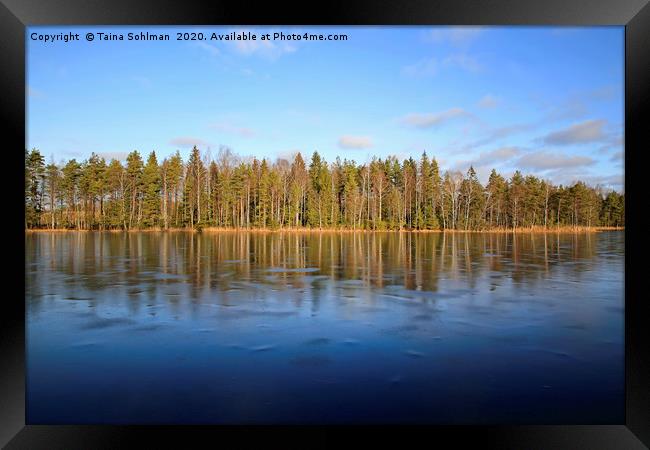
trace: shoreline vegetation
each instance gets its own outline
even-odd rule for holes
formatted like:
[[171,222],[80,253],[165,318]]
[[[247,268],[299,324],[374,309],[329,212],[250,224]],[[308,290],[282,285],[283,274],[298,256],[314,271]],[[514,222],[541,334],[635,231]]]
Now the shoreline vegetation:
[[159,231],[163,230],[283,232],[356,232],[360,231],[431,232],[564,233],[623,229],[625,225],[624,194],[576,181],[566,187],[517,170],[507,179],[493,168],[486,183],[482,185],[472,165],[465,174],[455,170],[441,170],[436,160],[423,152],[420,159],[374,158],[363,164],[340,158],[328,163],[315,151],[307,163],[299,152],[290,159],[242,158],[222,146],[214,159],[209,151],[203,154],[195,145],[185,163],[178,152],[159,163],[155,152],[150,152],[146,160],[135,150],[128,154],[124,162],[118,159],[106,160],[93,152],[87,160],[45,164],[39,149],[25,150],[25,230]]
[[156,228],[131,229],[127,230],[119,229],[52,229],[44,228],[26,229],[25,233],[49,233],[88,232],[121,233],[172,233],[179,232],[202,233],[327,233],[457,233],[461,234],[468,233],[514,233],[551,234],[560,233],[564,234],[577,233],[590,233],[608,231],[624,231],[626,227],[608,227],[600,226],[586,227],[582,226],[576,227],[565,226],[547,228],[539,227],[486,229],[480,230],[426,229],[377,230],[367,229],[332,228],[310,228],[306,227],[296,228],[234,228],[216,227],[194,228],[172,228],[168,229]]

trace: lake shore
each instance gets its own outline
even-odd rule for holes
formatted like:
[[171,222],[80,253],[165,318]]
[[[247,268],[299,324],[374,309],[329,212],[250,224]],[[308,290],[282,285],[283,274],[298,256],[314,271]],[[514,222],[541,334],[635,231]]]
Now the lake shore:
[[539,227],[498,228],[479,230],[425,229],[401,229],[375,230],[340,228],[328,228],[288,227],[275,229],[254,227],[255,228],[242,228],[208,227],[200,229],[186,228],[170,228],[166,230],[159,228],[132,229],[128,230],[114,229],[99,230],[81,229],[49,229],[45,228],[39,229],[25,229],[25,233],[57,233],[80,232],[135,233],[189,232],[194,233],[240,233],[244,232],[253,233],[440,233],[455,234],[478,233],[494,233],[507,234],[518,233],[543,234],[592,233],[606,231],[624,231],[626,227],[583,227],[562,226],[549,228]]

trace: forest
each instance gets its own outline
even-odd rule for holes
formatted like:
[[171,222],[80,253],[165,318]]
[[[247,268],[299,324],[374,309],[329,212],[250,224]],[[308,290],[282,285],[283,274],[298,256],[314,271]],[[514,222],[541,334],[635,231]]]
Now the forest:
[[556,185],[532,175],[524,175],[517,170],[509,180],[493,169],[485,186],[480,183],[473,166],[465,173],[449,170],[442,172],[435,159],[423,153],[419,161],[409,158],[400,162],[396,157],[376,158],[365,164],[339,158],[329,164],[315,151],[307,163],[299,152],[291,161],[279,157],[274,163],[266,159],[241,158],[226,147],[221,147],[215,159],[194,147],[186,163],[178,152],[160,161],[153,150],[145,159],[138,151],[131,151],[124,164],[118,159],[106,160],[94,153],[85,162],[71,159],[63,164],[47,163],[38,149],[25,150],[25,229],[114,230],[235,228],[258,229],[440,230],[556,229],[571,227],[624,227],[624,195],[579,181],[570,186]]

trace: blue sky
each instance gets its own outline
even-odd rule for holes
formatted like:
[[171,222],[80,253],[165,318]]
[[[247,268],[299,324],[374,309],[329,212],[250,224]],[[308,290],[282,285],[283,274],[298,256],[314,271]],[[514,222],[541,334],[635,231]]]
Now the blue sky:
[[[194,144],[215,156],[222,144],[243,157],[289,158],[299,150],[308,158],[315,149],[330,162],[337,156],[363,163],[373,155],[419,158],[423,151],[436,158],[443,169],[466,171],[471,163],[484,182],[493,167],[508,177],[517,169],[563,184],[579,179],[619,190],[623,190],[624,58],[624,29],[620,27],[565,28],[559,27],[127,27],[30,27],[27,31],[27,148],[38,147],[48,160],[86,159],[93,151],[105,157],[122,159],[135,148],[145,155],[154,149],[161,160],[179,149],[185,157]],[[347,41],[259,40],[262,33],[292,33],[347,34]],[[258,41],[210,41],[210,34],[252,30]],[[32,33],[53,34],[71,32],[80,34],[80,42],[45,42],[31,39]],[[127,32],[169,33],[170,42],[127,41]],[[86,32],[124,33],[125,41],[85,41]],[[205,32],[205,41],[175,41],[176,32]]]

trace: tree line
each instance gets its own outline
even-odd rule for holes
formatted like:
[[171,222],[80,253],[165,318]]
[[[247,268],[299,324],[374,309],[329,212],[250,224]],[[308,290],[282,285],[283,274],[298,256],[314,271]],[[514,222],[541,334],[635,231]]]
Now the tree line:
[[361,230],[437,229],[478,230],[536,227],[624,227],[624,195],[579,181],[570,186],[556,185],[532,175],[524,175],[518,170],[508,180],[493,169],[485,186],[480,183],[472,166],[465,174],[454,170],[441,171],[436,161],[424,152],[418,162],[411,157],[400,162],[396,157],[374,158],[366,165],[339,158],[329,164],[315,151],[307,164],[299,152],[291,161],[279,157],[274,163],[264,159],[238,157],[228,147],[221,147],[215,159],[194,147],[186,163],[178,152],[160,162],[153,150],[145,160],[137,150],[129,153],[124,164],[117,159],[107,161],[94,153],[85,161],[70,160],[59,166],[53,162],[47,164],[38,149],[25,150],[25,228],[120,230],[221,227],[234,228],[335,228]]

